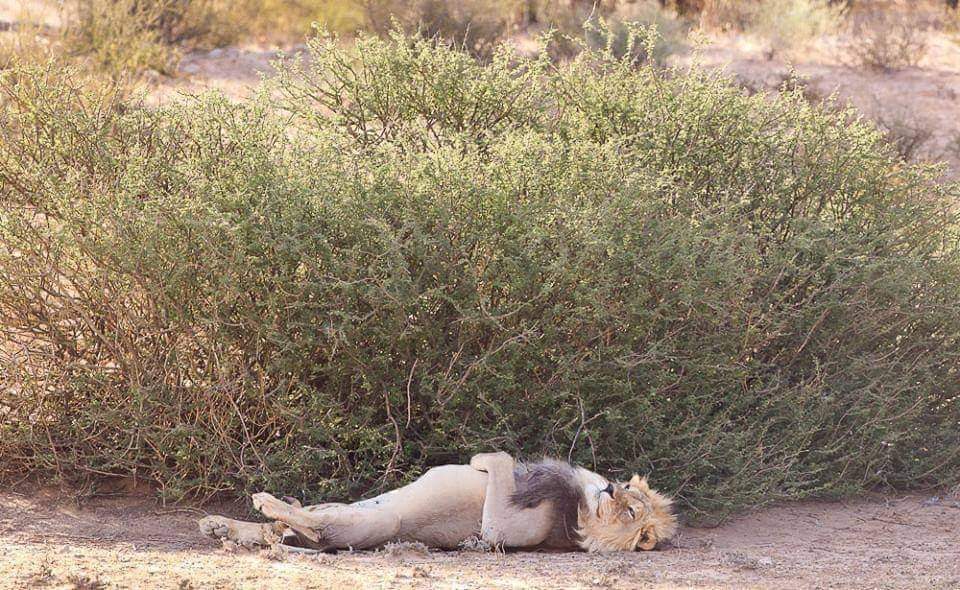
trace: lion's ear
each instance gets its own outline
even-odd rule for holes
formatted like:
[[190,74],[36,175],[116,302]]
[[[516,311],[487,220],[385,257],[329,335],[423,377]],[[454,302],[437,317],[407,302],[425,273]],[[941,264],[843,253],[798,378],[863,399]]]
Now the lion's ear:
[[638,489],[642,491],[649,491],[648,481],[646,477],[641,478],[638,474],[634,474],[629,483],[630,487]]
[[645,529],[641,538],[637,545],[637,549],[647,551],[654,549],[656,546],[658,541],[652,529]]

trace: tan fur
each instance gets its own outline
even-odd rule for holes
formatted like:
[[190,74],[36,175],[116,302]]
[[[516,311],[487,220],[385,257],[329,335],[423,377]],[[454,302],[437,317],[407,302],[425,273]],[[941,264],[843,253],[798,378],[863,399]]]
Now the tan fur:
[[579,516],[579,532],[583,539],[579,545],[589,552],[651,550],[660,542],[670,539],[675,533],[677,527],[676,518],[671,511],[672,500],[650,488],[646,479],[635,475],[628,483],[615,485],[613,497],[603,494],[595,512],[581,510]]
[[[376,497],[351,504],[326,504],[301,508],[263,493],[253,495],[254,507],[298,537],[300,542],[317,549],[351,548],[356,549],[379,547],[389,542],[418,542],[430,547],[453,549],[467,538],[477,537],[494,546],[522,549],[580,549],[593,552],[647,550],[670,538],[676,530],[676,520],[671,511],[671,500],[651,489],[646,480],[636,476],[628,482],[613,485],[613,497],[603,491],[609,484],[602,476],[582,468],[576,468],[575,484],[581,491],[585,500],[578,513],[577,531],[579,538],[557,541],[555,534],[556,517],[550,501],[533,508],[518,508],[506,500],[514,490],[514,459],[505,453],[489,453],[475,456],[469,465],[448,465],[432,469],[411,484]],[[205,535],[229,540],[242,534],[244,545],[269,545],[277,542],[275,536],[267,533],[277,530],[214,516],[200,520],[200,529]]]

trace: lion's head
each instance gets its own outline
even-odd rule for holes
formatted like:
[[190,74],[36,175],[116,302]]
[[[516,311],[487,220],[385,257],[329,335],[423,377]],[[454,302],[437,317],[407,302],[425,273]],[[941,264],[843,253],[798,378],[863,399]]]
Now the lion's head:
[[600,493],[595,510],[581,510],[578,516],[579,532],[582,539],[580,546],[591,552],[616,551],[651,550],[659,543],[672,537],[677,527],[676,519],[671,510],[672,500],[650,488],[645,478],[635,475],[628,483],[611,485]]

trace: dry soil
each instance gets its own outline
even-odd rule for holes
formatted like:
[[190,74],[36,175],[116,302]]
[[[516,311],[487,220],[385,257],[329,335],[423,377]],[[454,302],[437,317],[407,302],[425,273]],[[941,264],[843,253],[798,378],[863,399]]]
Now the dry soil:
[[[960,502],[953,495],[877,497],[842,503],[808,502],[769,507],[741,516],[718,528],[683,528],[675,545],[658,551],[615,555],[451,552],[424,552],[402,547],[392,551],[341,553],[316,556],[279,556],[268,550],[257,552],[228,552],[198,534],[195,522],[207,512],[191,508],[163,508],[149,495],[92,498],[78,504],[76,499],[51,490],[30,493],[0,492],[0,588],[75,588],[86,590],[105,588],[172,589],[467,588],[771,588],[909,588],[960,589]],[[208,510],[235,514],[244,507],[219,506]]]

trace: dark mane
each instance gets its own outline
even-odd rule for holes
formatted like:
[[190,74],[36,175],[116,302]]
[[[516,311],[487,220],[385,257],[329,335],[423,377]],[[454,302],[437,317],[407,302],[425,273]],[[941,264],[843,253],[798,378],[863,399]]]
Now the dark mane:
[[513,505],[523,508],[535,508],[543,502],[552,502],[554,517],[552,530],[544,545],[551,547],[564,548],[576,545],[580,537],[577,533],[578,523],[578,510],[587,504],[577,479],[574,467],[565,462],[549,459],[533,464],[518,464],[514,473],[516,489],[510,500]]

